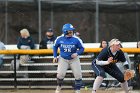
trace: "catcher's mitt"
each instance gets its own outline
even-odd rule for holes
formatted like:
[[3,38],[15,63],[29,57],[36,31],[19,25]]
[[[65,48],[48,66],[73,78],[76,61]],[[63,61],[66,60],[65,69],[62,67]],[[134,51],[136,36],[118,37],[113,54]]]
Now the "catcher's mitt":
[[129,69],[125,71],[124,74],[124,80],[128,80],[134,77],[134,70],[129,70]]

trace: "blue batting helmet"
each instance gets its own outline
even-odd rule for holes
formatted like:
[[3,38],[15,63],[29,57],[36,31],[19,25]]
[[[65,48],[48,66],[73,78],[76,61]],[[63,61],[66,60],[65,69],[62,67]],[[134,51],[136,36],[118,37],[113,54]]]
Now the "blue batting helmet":
[[62,30],[65,35],[66,35],[69,30],[70,30],[74,31],[75,29],[72,24],[66,23],[68,24],[64,24]]

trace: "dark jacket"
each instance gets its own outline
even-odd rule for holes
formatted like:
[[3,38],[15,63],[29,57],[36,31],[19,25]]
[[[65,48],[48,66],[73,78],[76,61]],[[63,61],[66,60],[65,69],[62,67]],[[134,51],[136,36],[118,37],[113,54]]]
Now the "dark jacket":
[[[51,39],[50,39],[46,37],[43,39],[42,40],[39,45],[39,49],[48,49],[47,45],[49,44],[53,44],[56,38],[54,35]],[[41,54],[38,56],[49,56],[53,54],[51,54]]]
[[17,48],[20,49],[22,45],[30,46],[31,49],[34,49],[35,47],[35,45],[33,39],[31,37],[25,38],[19,37],[17,45]]
[[42,40],[40,43],[39,48],[40,49],[48,49],[47,44],[51,43],[52,44],[53,44],[56,38],[54,35],[51,39],[50,39],[46,37],[43,39]]

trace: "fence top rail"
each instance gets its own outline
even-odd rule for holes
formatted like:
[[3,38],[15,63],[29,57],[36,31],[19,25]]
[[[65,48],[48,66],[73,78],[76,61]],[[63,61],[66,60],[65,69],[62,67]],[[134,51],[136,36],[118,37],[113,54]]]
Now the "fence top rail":
[[[0,54],[52,54],[53,53],[53,49],[36,49],[32,50],[0,50]],[[122,51],[129,53],[140,53],[140,48],[122,48]],[[92,53],[97,52],[99,52],[103,49],[101,48],[85,48],[84,52]]]
[[[0,50],[0,54],[52,54],[53,52],[53,50],[51,49],[39,49],[39,44],[35,44],[35,49],[33,50],[19,50],[17,49],[17,45],[15,44],[11,45],[5,45],[6,49],[7,50]],[[137,47],[137,43],[135,42],[122,42],[123,49],[121,49],[125,52],[130,53],[140,53],[140,49],[135,48]],[[100,52],[101,50],[101,48],[99,48],[100,43],[84,43],[85,51],[84,52],[92,53],[96,52]]]

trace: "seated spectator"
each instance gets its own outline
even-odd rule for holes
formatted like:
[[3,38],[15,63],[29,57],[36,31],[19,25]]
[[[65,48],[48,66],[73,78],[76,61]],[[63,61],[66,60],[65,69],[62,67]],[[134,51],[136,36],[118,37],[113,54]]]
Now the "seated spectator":
[[[0,50],[5,50],[6,49],[4,43],[0,41]],[[1,54],[0,55],[0,67],[4,66],[3,65],[3,56],[5,55]]]
[[[45,36],[41,41],[39,45],[39,49],[52,49],[53,47],[54,42],[56,38],[54,35],[54,33],[52,29],[50,28],[46,31]],[[44,76],[47,77],[54,77],[57,75],[53,73],[48,75],[48,73],[45,73]],[[47,67],[43,68],[45,69],[50,70],[53,70],[57,68],[57,66],[52,66],[50,67],[45,68]],[[52,56],[52,54],[41,54],[38,56]]]
[[55,37],[52,29],[51,28],[47,30],[45,34],[45,38],[41,40],[39,47],[41,49],[52,49],[54,41],[55,41],[56,37]]
[[[103,39],[100,43],[99,48],[103,48],[103,49],[107,47],[108,47],[108,42],[107,41]],[[95,53],[94,56],[95,59],[97,57],[99,53]]]
[[106,40],[102,40],[100,43],[100,46],[98,47],[102,48],[106,48],[108,46],[108,42]]
[[[26,29],[22,29],[20,32],[21,35],[18,40],[17,47],[19,49],[27,50],[30,49],[34,49],[35,45],[33,40],[31,36],[30,35],[29,31]],[[20,67],[21,64],[25,64],[25,63],[30,61],[31,59],[29,55],[21,54],[23,55],[18,55],[18,59],[16,61],[16,70],[23,70],[27,71],[28,69],[28,67]],[[17,77],[21,77],[28,78],[28,73],[19,73],[18,72]],[[12,60],[10,69],[13,70],[14,70],[14,60]]]
[[[50,28],[46,31],[45,36],[46,37],[42,39],[39,45],[39,49],[52,49],[53,47],[54,42],[56,38],[54,35],[54,33],[52,29]],[[39,56],[47,56],[49,54],[42,54]],[[52,54],[51,53],[51,55],[52,55]]]
[[[35,45],[33,40],[31,36],[30,35],[29,31],[26,29],[22,29],[20,32],[21,36],[19,37],[17,45],[18,49],[26,49],[24,50],[30,49],[34,49]],[[30,59],[29,55],[21,55],[20,58],[20,63],[23,64],[26,62],[28,62],[29,59],[30,61]]]

